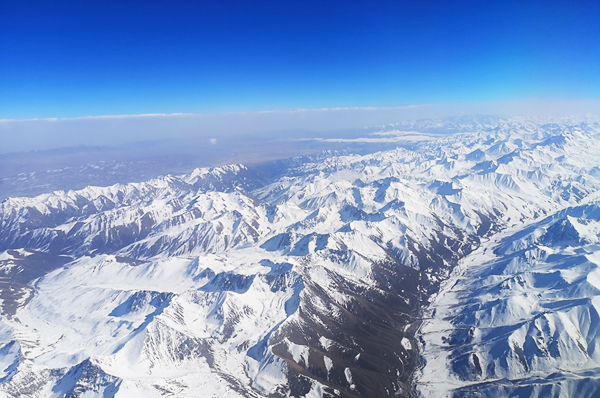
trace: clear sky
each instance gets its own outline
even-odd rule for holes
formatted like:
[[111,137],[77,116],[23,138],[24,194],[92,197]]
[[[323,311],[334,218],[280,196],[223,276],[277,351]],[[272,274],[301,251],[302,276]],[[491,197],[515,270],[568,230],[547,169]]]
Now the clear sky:
[[332,107],[385,107],[425,104],[469,103],[534,99],[600,99],[600,1],[503,1],[426,1],[210,1],[60,1],[0,0],[0,119],[17,119],[158,113],[209,113]]

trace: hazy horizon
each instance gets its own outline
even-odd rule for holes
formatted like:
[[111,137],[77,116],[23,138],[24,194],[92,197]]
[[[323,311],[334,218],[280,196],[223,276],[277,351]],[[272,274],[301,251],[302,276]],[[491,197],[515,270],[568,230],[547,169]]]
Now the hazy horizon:
[[465,104],[432,104],[391,107],[368,107],[309,109],[300,109],[248,112],[150,114],[128,115],[106,115],[63,118],[0,119],[0,133],[3,137],[0,153],[4,154],[16,152],[36,151],[78,146],[107,146],[168,139],[201,142],[218,146],[220,139],[236,136],[247,136],[289,138],[307,137],[312,133],[317,137],[324,134],[337,134],[344,139],[344,130],[357,130],[402,122],[440,118],[477,115],[536,117],[542,118],[593,115],[600,115],[600,100],[572,100],[568,101],[531,100],[493,103]]

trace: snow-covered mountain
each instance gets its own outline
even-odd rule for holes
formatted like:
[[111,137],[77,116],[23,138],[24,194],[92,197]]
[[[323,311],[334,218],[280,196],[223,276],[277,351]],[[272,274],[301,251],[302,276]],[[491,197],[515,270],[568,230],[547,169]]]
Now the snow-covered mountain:
[[568,208],[527,226],[505,232],[465,258],[460,275],[452,278],[431,308],[431,319],[425,322],[421,330],[424,356],[427,363],[419,379],[419,386],[424,396],[452,397],[491,396],[532,397],[596,397],[600,389],[600,314],[600,201]]
[[[331,397],[434,396],[495,391],[499,394],[550,375],[564,379],[564,388],[590,388],[595,370],[594,271],[598,248],[597,203],[600,184],[600,125],[592,121],[545,123],[530,120],[490,118],[421,123],[422,131],[453,130],[407,147],[363,156],[326,153],[250,168],[241,165],[204,169],[180,176],[167,176],[145,182],[49,193],[32,198],[9,198],[0,203],[0,300],[0,395],[11,397],[163,397],[275,397],[292,396]],[[576,364],[581,373],[566,373]],[[528,397],[543,387],[530,388]]]

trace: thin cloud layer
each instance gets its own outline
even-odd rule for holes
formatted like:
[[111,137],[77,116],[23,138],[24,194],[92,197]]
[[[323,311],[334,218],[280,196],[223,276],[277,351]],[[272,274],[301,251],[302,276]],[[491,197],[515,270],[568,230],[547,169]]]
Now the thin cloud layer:
[[[408,120],[475,114],[510,114],[542,116],[564,116],[573,114],[600,113],[600,100],[583,101],[539,101],[500,103],[448,105],[418,105],[384,108],[338,108],[282,110],[255,112],[196,114],[187,113],[90,116],[71,118],[29,119],[14,120],[8,119],[0,120],[0,153],[49,149],[67,146],[88,145],[116,145],[138,141],[174,138],[197,139],[212,143],[223,137],[250,135],[295,139],[319,137],[318,133],[348,129],[358,129]],[[320,137],[323,139],[351,140],[357,137]],[[374,140],[394,140],[398,137],[379,137]]]

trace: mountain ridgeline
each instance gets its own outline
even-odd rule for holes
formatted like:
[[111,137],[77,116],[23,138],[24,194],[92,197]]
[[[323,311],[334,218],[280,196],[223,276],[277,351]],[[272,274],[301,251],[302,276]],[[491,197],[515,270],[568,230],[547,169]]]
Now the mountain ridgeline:
[[[528,283],[539,288],[545,283],[565,295],[560,311],[583,304],[578,299],[596,300],[600,296],[594,264],[600,263],[598,252],[600,185],[600,124],[591,120],[548,123],[518,119],[475,119],[468,121],[430,122],[427,132],[445,128],[448,133],[412,145],[363,156],[330,152],[250,168],[240,165],[198,169],[186,175],[161,177],[143,182],[49,193],[30,198],[9,198],[0,203],[0,394],[10,397],[343,397],[475,396],[491,393],[565,397],[576,388],[565,374],[563,386],[542,395],[543,387],[521,388],[530,379],[542,386],[547,372],[561,372],[561,360],[567,357],[561,335],[581,358],[595,358],[592,327],[581,328],[584,316],[569,318],[569,333],[543,332],[567,323],[562,315],[547,315],[558,308],[550,295],[538,299],[553,326],[538,325],[541,313],[500,304]],[[592,280],[585,293],[574,293],[550,275],[571,273],[561,263],[579,267],[573,278]],[[552,265],[533,279],[519,279],[532,255]],[[493,331],[509,326],[526,328],[507,340]],[[588,360],[582,375],[596,374],[596,362]],[[554,343],[528,344],[527,333],[536,341],[553,338]],[[586,305],[587,317],[599,318],[594,305]],[[485,300],[504,291],[494,303]]]

